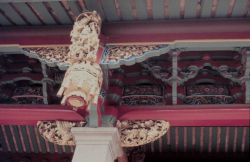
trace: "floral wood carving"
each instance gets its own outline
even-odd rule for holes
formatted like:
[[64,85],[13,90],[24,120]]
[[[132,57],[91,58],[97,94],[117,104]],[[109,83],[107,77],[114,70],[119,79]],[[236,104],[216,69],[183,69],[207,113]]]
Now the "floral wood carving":
[[192,95],[229,95],[229,88],[227,86],[223,85],[189,85],[191,86],[186,86],[187,95],[189,96]]
[[123,96],[120,103],[122,105],[129,105],[133,106],[140,105],[160,105],[164,104],[164,100],[163,96],[149,95],[142,96],[138,95],[135,95],[131,96]]
[[121,146],[124,147],[133,147],[143,145],[149,143],[158,139],[165,134],[168,130],[170,126],[168,122],[161,120],[148,120],[142,121],[144,120],[139,120],[131,121],[126,120],[122,121],[118,121],[117,123],[117,127],[120,133],[121,139]]
[[124,96],[135,95],[152,95],[163,96],[163,88],[161,86],[155,85],[137,85],[135,86],[126,86],[125,85],[123,94]]
[[158,45],[130,45],[124,46],[124,45],[122,46],[116,46],[108,48],[108,49],[105,61],[106,63],[113,62],[117,62],[122,59],[128,59],[134,57],[143,55],[146,52],[153,50],[159,49],[161,47]]
[[99,15],[95,12],[86,12],[79,15],[76,20],[74,24],[73,29],[71,33],[71,40],[72,44],[70,45],[69,58],[70,66],[66,73],[60,89],[57,94],[59,97],[64,96],[61,103],[69,105],[75,108],[86,107],[90,102],[97,103],[98,97],[101,87],[103,78],[102,77],[102,71],[99,64],[95,63],[96,61],[96,53],[98,49],[99,45],[99,41],[98,34],[100,33],[101,23],[101,19]]
[[212,96],[206,95],[196,95],[192,96],[188,96],[186,98],[185,96],[184,103],[192,105],[203,104],[231,104],[235,102],[235,101],[234,97],[230,96],[222,95],[216,95]]
[[99,15],[94,11],[92,12],[86,12],[79,15],[76,20],[74,24],[73,29],[70,34],[72,43],[69,48],[70,48],[69,57],[71,63],[78,63],[84,61],[88,61],[94,63],[96,60],[96,55],[99,45],[99,40],[98,36],[100,32],[101,24],[101,19]]
[[40,58],[47,61],[48,62],[59,62],[68,64],[68,56],[69,48],[67,46],[64,46],[60,47],[35,47],[27,48],[23,49],[26,50],[30,52],[30,53],[34,53],[38,55],[39,57]]
[[87,124],[86,123],[85,121],[79,122],[60,121],[38,121],[37,123],[37,127],[40,134],[44,139],[50,142],[60,145],[75,145],[75,141],[74,140],[73,135],[71,132],[71,128],[74,127],[83,127]]

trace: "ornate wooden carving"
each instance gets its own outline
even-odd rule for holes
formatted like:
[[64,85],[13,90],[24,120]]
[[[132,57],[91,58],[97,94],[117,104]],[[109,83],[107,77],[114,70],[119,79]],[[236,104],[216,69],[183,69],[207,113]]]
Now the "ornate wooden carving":
[[76,20],[70,35],[72,44],[70,46],[69,59],[71,63],[79,63],[85,61],[92,62],[92,63],[96,62],[96,55],[99,45],[99,40],[98,36],[100,32],[101,24],[101,19],[97,12],[93,11],[94,12],[86,12],[79,15]]
[[146,62],[141,63],[144,68],[148,69],[155,78],[158,79],[162,80],[163,82],[168,83],[170,82],[171,74],[170,69],[164,69],[164,67],[157,65],[155,62],[151,61],[144,61]]
[[219,95],[215,95],[211,96],[207,95],[208,96],[204,95],[196,95],[194,96],[189,96],[185,97],[184,102],[184,103],[193,105],[200,104],[230,104],[234,103],[235,99],[231,96]]
[[37,123],[37,127],[41,136],[46,140],[53,143],[60,145],[75,145],[75,141],[74,140],[73,135],[71,132],[71,128],[74,127],[83,127],[87,124],[86,123],[85,121],[81,122],[77,122],[61,121],[38,121]]
[[99,65],[97,64],[92,64],[88,63],[84,64],[82,63],[78,64],[76,63],[71,66],[70,66],[65,75],[63,82],[59,91],[58,92],[58,96],[64,96],[61,102],[63,104],[68,104],[74,107],[78,108],[87,105],[94,99],[94,102],[96,102],[101,88],[102,80],[102,71]]
[[122,46],[112,46],[108,48],[106,57],[105,62],[110,63],[114,62],[118,62],[120,60],[125,59],[129,59],[133,57],[137,57],[140,56],[149,51],[155,50],[160,48],[160,46],[158,45],[124,45]]
[[163,90],[161,86],[151,85],[142,85],[138,86],[126,86],[124,89],[123,95],[125,96],[136,95],[153,95],[162,96],[163,94]]
[[151,142],[156,140],[165,134],[168,130],[170,126],[168,122],[161,120],[149,120],[145,121],[141,120],[131,121],[124,120],[126,121],[118,121],[117,123],[117,127],[120,133],[121,137],[121,143],[122,147],[133,147],[143,145]]
[[41,59],[45,61],[46,63],[55,62],[59,62],[68,64],[68,57],[69,47],[67,46],[56,46],[54,47],[35,47],[25,48],[23,49],[29,52],[29,53],[38,55],[39,59]]
[[58,92],[58,96],[64,96],[61,103],[63,104],[67,104],[75,108],[85,107],[91,102],[97,103],[99,93],[101,88],[102,80],[102,71],[99,64],[95,63],[96,61],[96,53],[98,49],[99,45],[99,40],[98,35],[100,32],[101,23],[101,19],[99,15],[95,12],[88,12],[80,14],[77,18],[74,24],[73,29],[71,33],[71,40],[72,44],[70,45],[69,58],[70,66],[67,71],[60,89]]
[[184,103],[189,104],[195,105],[196,104],[230,104],[235,102],[235,96],[230,96],[229,90],[227,86],[223,85],[212,85],[208,84],[206,85],[197,85],[187,86],[186,89],[187,96],[185,97],[184,98]]
[[129,105],[133,106],[138,105],[160,105],[164,103],[164,98],[160,96],[154,96],[156,95],[150,96],[151,95],[147,95],[143,96],[123,96],[121,101],[120,104],[125,105]]
[[164,102],[163,92],[163,88],[161,86],[153,85],[139,85],[135,86],[126,86],[124,89],[123,96],[122,96],[120,104],[125,105],[156,105],[163,104]]

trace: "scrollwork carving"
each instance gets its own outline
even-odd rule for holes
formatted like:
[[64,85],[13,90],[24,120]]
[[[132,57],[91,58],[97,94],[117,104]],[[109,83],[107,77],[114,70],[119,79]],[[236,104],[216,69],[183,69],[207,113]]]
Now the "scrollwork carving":
[[205,95],[195,95],[193,96],[189,96],[185,97],[184,102],[184,103],[192,105],[203,104],[231,104],[235,102],[235,100],[232,96],[220,95],[215,95],[211,96]]
[[120,103],[122,105],[129,105],[133,106],[140,105],[159,105],[164,104],[164,98],[162,96],[148,95],[143,96],[139,95],[135,95],[131,96],[123,96]]
[[24,48],[25,51],[27,51],[32,54],[33,53],[37,55],[38,55],[39,58],[46,61],[47,63],[50,62],[59,62],[67,64],[69,63],[68,60],[68,56],[69,48],[66,46],[60,46],[62,47],[56,46],[58,47],[36,47]]
[[225,65],[223,65],[219,66],[218,68],[216,68],[222,77],[223,76],[225,78],[232,80],[233,82],[240,83],[242,78],[240,78],[240,70],[238,69],[234,69],[229,67]]
[[74,140],[73,135],[71,132],[71,128],[74,127],[83,127],[87,124],[86,123],[85,121],[79,122],[60,121],[38,121],[37,123],[37,127],[40,134],[44,139],[50,142],[60,145],[75,145],[75,141]]
[[110,63],[119,62],[119,60],[125,59],[129,59],[133,57],[137,57],[140,56],[149,51],[155,50],[160,48],[160,46],[158,45],[125,45],[121,46],[111,46],[108,48],[105,60],[106,63]]
[[200,68],[196,66],[192,65],[186,68],[181,70],[180,72],[179,81],[181,84],[185,82],[190,79],[194,78],[198,75]]
[[152,75],[157,79],[159,79],[166,83],[169,83],[170,82],[171,74],[170,70],[169,69],[165,69],[160,66],[155,65],[158,63],[153,64],[155,63],[149,61],[145,61],[141,63],[142,66],[148,70],[149,70]]
[[168,130],[170,126],[168,122],[161,120],[141,120],[131,121],[125,120],[123,121],[118,121],[117,123],[117,127],[120,133],[121,137],[121,143],[122,147],[133,147],[143,145],[149,143],[158,139],[165,134]]

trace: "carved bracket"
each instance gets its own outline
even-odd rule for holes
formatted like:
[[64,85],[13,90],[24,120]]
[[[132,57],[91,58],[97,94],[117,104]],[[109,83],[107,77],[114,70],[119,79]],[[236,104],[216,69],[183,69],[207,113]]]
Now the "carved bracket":
[[110,69],[114,69],[118,68],[122,65],[132,65],[136,63],[142,62],[148,58],[152,57],[159,56],[168,52],[170,49],[168,45],[119,45],[117,46],[111,45],[108,46],[107,45],[102,59],[102,66],[106,66]]
[[40,134],[44,139],[50,142],[60,145],[75,145],[75,141],[74,140],[73,135],[71,132],[71,128],[74,127],[83,127],[87,124],[86,123],[85,121],[79,122],[60,121],[38,121],[37,123],[37,127]]
[[122,147],[133,147],[147,144],[148,143],[152,142],[158,139],[162,136],[168,131],[170,126],[168,122],[161,120],[148,120],[144,121],[142,120],[130,121],[124,120],[126,121],[118,121],[117,123],[117,127],[120,133],[121,139],[121,143]]

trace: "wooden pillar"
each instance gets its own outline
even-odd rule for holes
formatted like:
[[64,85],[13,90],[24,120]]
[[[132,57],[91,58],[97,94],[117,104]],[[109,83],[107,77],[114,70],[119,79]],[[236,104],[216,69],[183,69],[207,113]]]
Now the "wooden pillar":
[[175,105],[177,104],[177,93],[178,77],[178,56],[180,52],[178,51],[174,51],[171,53],[172,57],[172,81],[171,79],[172,83],[172,104]]
[[89,104],[88,108],[89,112],[89,126],[92,127],[98,127],[102,126],[102,119],[101,108],[104,101],[104,98],[100,96],[99,95],[97,102],[93,102]]
[[76,148],[73,157],[72,162],[114,162],[117,158],[119,162],[127,162],[127,159],[120,145],[120,139],[119,134],[117,128],[109,127],[103,128],[105,127],[96,128],[76,127],[71,130],[75,138],[76,144]]
[[245,102],[246,104],[250,104],[250,49],[247,49],[246,54],[246,63],[245,76],[244,81],[245,79],[245,88],[246,86],[245,95]]

